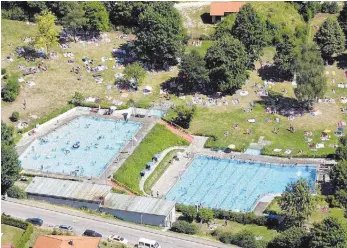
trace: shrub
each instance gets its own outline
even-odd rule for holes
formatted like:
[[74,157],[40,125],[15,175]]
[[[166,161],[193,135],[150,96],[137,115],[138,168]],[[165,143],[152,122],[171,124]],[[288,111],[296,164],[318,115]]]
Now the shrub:
[[214,214],[213,210],[212,210],[208,208],[201,208],[200,210],[199,208],[198,216],[201,222],[208,222],[213,219],[214,215]]
[[4,8],[1,12],[2,14],[2,18],[7,19],[13,20],[24,21],[28,18],[27,17],[25,14],[23,9],[19,7],[15,7],[8,10],[4,10]]
[[225,219],[237,222],[241,224],[253,224],[261,226],[273,225],[269,219],[268,221],[268,218],[264,216],[257,216],[253,213],[238,213],[230,211],[215,209],[213,209],[215,218],[221,219]]
[[4,68],[2,68],[1,71],[1,75],[5,75],[7,72],[8,71]]
[[190,221],[194,221],[192,220],[196,219],[197,215],[196,207],[194,206],[183,206],[182,208],[181,206],[181,211],[184,217],[188,219]]
[[80,106],[83,101],[84,103],[84,95],[83,97],[82,93],[76,92],[75,93],[72,97],[69,102],[71,104],[73,104],[77,106]]
[[20,117],[19,112],[15,111],[14,111],[11,116],[10,119],[12,122],[17,122],[18,121]]
[[56,229],[52,231],[52,235],[69,236],[73,236],[73,233],[67,231],[57,230]]
[[334,195],[328,195],[326,199],[326,200],[329,205],[329,207],[333,208],[338,207],[338,208],[342,206],[341,205],[336,199]]
[[190,125],[190,123],[197,110],[195,104],[193,107],[189,107],[184,105],[179,105],[169,111],[165,119],[170,122],[172,122],[179,126],[183,128],[188,129]]
[[221,234],[219,238],[221,242],[228,244],[232,244],[245,248],[257,248],[266,247],[265,243],[256,241],[254,234],[249,231],[244,230],[236,234],[234,234],[230,232],[225,232]]
[[15,101],[19,93],[19,90],[20,86],[18,82],[14,79],[10,79],[7,83],[2,90],[2,99],[7,102],[11,102]]
[[17,186],[14,185],[10,187],[7,191],[8,196],[12,198],[23,199],[27,198],[26,197],[26,192]]
[[29,223],[26,222],[19,219],[14,218],[9,216],[2,215],[1,218],[1,223],[7,225],[15,227],[22,229],[26,229],[29,224]]
[[179,221],[174,222],[172,226],[171,230],[175,232],[189,234],[196,234],[198,231],[198,226],[197,228],[196,224],[187,222],[185,221],[177,220]]

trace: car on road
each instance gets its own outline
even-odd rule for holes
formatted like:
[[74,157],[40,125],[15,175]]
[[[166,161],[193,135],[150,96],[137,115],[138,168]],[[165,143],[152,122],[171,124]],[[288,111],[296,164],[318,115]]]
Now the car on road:
[[42,226],[43,224],[43,220],[39,218],[29,218],[25,220],[27,221],[25,222],[28,222],[34,225],[38,226]]
[[92,230],[88,230],[89,229],[85,230],[85,232],[81,235],[85,236],[94,237],[102,237],[102,236],[101,234],[96,232],[97,231]]
[[73,228],[71,226],[67,225],[61,225],[54,228],[62,231],[64,231],[73,232]]
[[140,238],[137,246],[139,248],[161,248],[160,244],[157,241],[144,238]]
[[108,237],[108,241],[114,241],[125,244],[126,245],[128,244],[128,240],[123,237],[119,235],[114,234]]

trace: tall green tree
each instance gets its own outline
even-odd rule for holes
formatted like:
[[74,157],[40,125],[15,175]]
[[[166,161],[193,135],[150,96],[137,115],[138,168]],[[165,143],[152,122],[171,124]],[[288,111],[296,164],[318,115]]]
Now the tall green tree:
[[274,57],[274,64],[285,78],[290,80],[293,76],[294,71],[295,67],[296,55],[297,55],[295,43],[294,39],[292,37],[285,33],[284,32],[280,38],[280,39],[276,45],[276,53]]
[[347,2],[344,2],[343,8],[340,12],[339,16],[338,17],[338,21],[341,28],[344,34],[345,38],[345,42],[347,43]]
[[186,43],[187,39],[186,33],[183,27],[180,15],[178,11],[170,5],[164,4],[162,7],[152,6],[148,8],[140,15],[139,24],[135,33],[137,38],[135,41],[135,52],[138,58],[142,60],[156,68],[160,68],[177,64],[177,58],[183,54],[184,48],[184,44]]
[[347,227],[345,223],[344,223],[336,217],[327,217],[323,222],[315,224],[312,230],[312,238],[310,243],[309,248],[343,248],[347,247]]
[[313,200],[310,187],[305,179],[301,179],[296,182],[289,183],[281,197],[280,196],[279,204],[283,212],[290,218],[294,218],[297,223],[301,226],[308,217],[310,216],[314,209]]
[[235,22],[232,29],[232,33],[234,37],[238,39],[243,43],[250,58],[250,63],[252,64],[261,57],[263,53],[263,49],[266,45],[267,41],[267,35],[266,24],[264,18],[259,15],[256,11],[250,4],[247,4],[242,7],[237,15]]
[[335,54],[339,54],[344,51],[345,43],[345,39],[344,34],[338,23],[336,19],[332,18],[327,18],[324,22],[314,37],[314,41],[316,42],[320,49],[323,58],[326,59],[331,59],[334,53]]
[[13,141],[13,134],[14,130],[12,126],[9,126],[3,122],[1,122],[1,192],[2,194],[6,192],[8,188],[10,188],[18,178],[19,176],[20,167],[19,166],[18,155],[15,149]]
[[195,50],[194,50],[189,53],[183,55],[182,60],[179,66],[179,72],[178,77],[183,86],[185,92],[190,92],[192,91],[204,89],[209,79],[208,76],[208,71],[206,67],[206,63],[203,57]]
[[268,248],[307,248],[309,240],[309,235],[303,228],[297,227],[291,227],[283,232],[272,240],[270,242],[267,247]]
[[85,11],[83,7],[80,3],[76,2],[70,2],[74,4],[69,5],[66,11],[65,15],[62,19],[62,23],[64,27],[72,31],[74,35],[74,40],[76,43],[76,36],[77,30],[82,29],[85,24],[86,26],[86,24],[88,20],[85,16]]
[[249,63],[249,58],[242,43],[238,40],[234,38],[229,35],[225,35],[218,40],[213,46],[209,48],[205,57],[206,65],[209,71],[209,75],[210,83],[208,87],[212,90],[231,92],[241,87],[244,83],[248,76],[247,67]]
[[321,12],[324,13],[328,13],[333,14],[338,13],[339,7],[338,8],[338,3],[336,2],[328,2],[324,1],[321,6]]
[[87,18],[87,21],[84,28],[91,31],[100,32],[109,30],[109,14],[106,9],[103,3],[94,1],[92,2],[84,2],[83,9],[84,7],[85,14],[85,18]]
[[324,74],[324,67],[322,58],[319,51],[315,46],[311,45],[306,45],[302,47],[302,48],[298,56],[298,59],[296,63],[297,87],[295,90],[295,94],[297,98],[300,102],[305,104],[306,106],[311,107],[312,103],[316,98],[321,97],[325,94],[327,86],[326,85],[326,78]]
[[347,160],[347,138],[345,137],[341,137],[339,140],[338,148],[336,150],[336,154],[338,159],[341,160]]
[[335,199],[345,207],[347,207],[347,160],[343,160],[338,163],[338,164],[334,165],[330,173],[331,182],[333,186],[333,188],[335,192]]
[[56,17],[50,11],[44,10],[39,14],[35,16],[38,28],[38,36],[36,40],[35,45],[40,48],[43,47],[48,55],[48,52],[49,54],[51,48],[55,46],[58,46],[58,34],[57,29],[55,24],[56,20]]
[[125,67],[124,73],[125,75],[125,79],[129,81],[133,80],[136,85],[141,84],[146,77],[147,73],[146,71],[140,63],[136,62],[129,64]]

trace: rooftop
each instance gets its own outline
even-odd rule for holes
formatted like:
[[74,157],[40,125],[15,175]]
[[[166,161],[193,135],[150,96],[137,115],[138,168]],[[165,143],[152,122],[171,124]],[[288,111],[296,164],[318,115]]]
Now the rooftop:
[[169,215],[171,211],[175,206],[175,202],[169,201],[163,199],[144,197],[126,195],[122,194],[117,194],[111,193],[106,196],[104,203],[104,208],[107,208],[134,212],[165,216]]
[[47,196],[58,197],[60,198],[82,200],[89,201],[98,201],[101,197],[105,197],[111,190],[112,188],[111,186],[81,182],[48,178],[39,177],[35,177],[26,189],[26,193]]
[[46,247],[53,248],[98,248],[99,243],[101,239],[100,237],[93,237],[71,236],[67,236],[47,235],[40,235],[37,239],[33,247],[34,248],[48,248]]
[[224,16],[225,13],[235,13],[239,12],[240,8],[247,2],[212,2],[210,6],[210,15],[213,16]]

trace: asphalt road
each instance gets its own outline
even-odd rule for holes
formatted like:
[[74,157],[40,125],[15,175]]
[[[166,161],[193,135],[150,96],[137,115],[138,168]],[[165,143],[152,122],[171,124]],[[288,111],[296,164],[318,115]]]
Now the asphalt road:
[[155,240],[160,244],[162,248],[196,248],[219,247],[223,248],[226,247],[231,247],[223,244],[206,240],[167,233],[163,231],[154,230],[150,228],[136,228],[136,225],[128,224],[118,224],[108,220],[107,223],[101,218],[89,218],[87,214],[79,214],[79,216],[66,212],[69,210],[64,210],[66,213],[45,208],[40,206],[39,202],[36,207],[22,204],[17,202],[1,201],[1,212],[21,219],[34,218],[34,217],[41,218],[44,222],[44,227],[52,228],[53,226],[64,224],[72,226],[76,235],[80,235],[87,229],[92,229],[102,234],[104,239],[105,238],[112,234],[118,234],[129,240],[129,245],[133,246],[138,243],[139,238],[146,238]]

